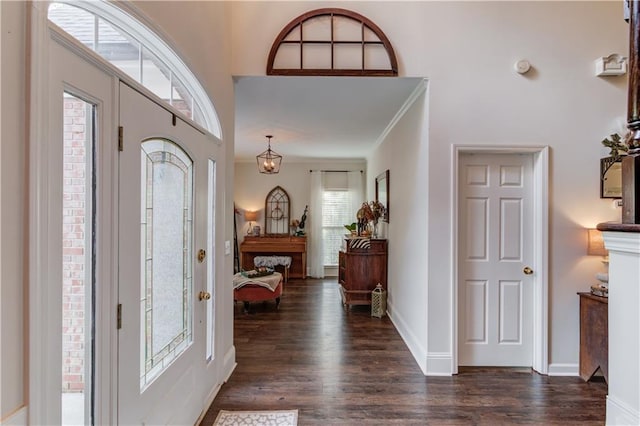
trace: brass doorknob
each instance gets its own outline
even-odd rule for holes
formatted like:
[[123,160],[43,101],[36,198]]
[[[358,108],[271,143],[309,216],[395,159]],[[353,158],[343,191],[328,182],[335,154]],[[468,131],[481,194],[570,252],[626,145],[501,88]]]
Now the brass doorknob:
[[200,291],[199,295],[199,299],[200,301],[204,300],[208,300],[211,298],[211,294],[209,293],[210,292]]
[[203,262],[206,256],[206,252],[204,249],[200,249],[198,252],[197,257],[198,260],[201,264]]
[[525,275],[529,275],[533,274],[534,271],[529,267],[527,265],[523,270],[523,271]]

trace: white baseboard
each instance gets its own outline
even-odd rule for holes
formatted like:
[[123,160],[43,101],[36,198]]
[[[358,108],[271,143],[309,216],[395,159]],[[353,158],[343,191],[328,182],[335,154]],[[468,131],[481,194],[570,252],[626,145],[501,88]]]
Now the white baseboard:
[[231,346],[225,355],[223,360],[224,382],[227,382],[232,373],[235,369],[236,365],[237,365],[235,357],[235,346],[231,344]]
[[614,397],[607,396],[606,411],[606,425],[640,425],[640,412],[636,409],[630,407],[621,401],[617,401]]
[[431,376],[451,376],[453,373],[452,368],[453,362],[453,358],[451,353],[439,352],[428,352],[427,355],[427,371],[426,375]]
[[0,425],[5,426],[22,426],[27,425],[28,411],[27,407],[23,406],[15,411],[6,418],[5,418],[0,421]]
[[392,305],[388,305],[387,313],[391,321],[405,343],[425,376],[427,374],[426,355],[426,351],[407,326],[404,320],[400,316],[396,315]]
[[579,376],[579,368],[578,364],[567,364],[553,363],[549,364],[548,371],[548,376]]

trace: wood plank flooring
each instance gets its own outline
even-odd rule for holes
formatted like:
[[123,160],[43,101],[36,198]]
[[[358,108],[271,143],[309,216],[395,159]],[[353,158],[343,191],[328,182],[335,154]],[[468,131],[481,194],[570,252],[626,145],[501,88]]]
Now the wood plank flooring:
[[336,279],[314,280],[291,280],[286,284],[279,310],[275,311],[275,302],[254,303],[250,314],[244,314],[241,303],[236,304],[234,326],[237,367],[227,383],[223,385],[201,424],[210,426],[221,409],[234,410],[299,409],[299,425],[440,425],[559,424],[604,425],[607,387],[603,381],[586,383],[577,377],[544,377],[525,369],[467,368],[454,377],[425,377],[389,319],[371,317],[368,307],[357,307],[347,310],[341,305]]

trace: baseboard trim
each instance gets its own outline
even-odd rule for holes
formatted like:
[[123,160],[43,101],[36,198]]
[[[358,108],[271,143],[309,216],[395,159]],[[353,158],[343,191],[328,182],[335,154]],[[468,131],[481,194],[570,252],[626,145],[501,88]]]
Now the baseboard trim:
[[565,364],[553,363],[549,364],[548,371],[548,376],[579,376],[579,368],[578,364]]
[[231,346],[225,355],[223,360],[224,382],[227,382],[237,365],[235,357],[235,346],[231,344]]
[[405,343],[413,356],[424,375],[427,375],[427,367],[426,362],[427,358],[425,350],[407,326],[403,319],[400,316],[396,315],[392,305],[389,305],[387,313],[391,321]]
[[453,374],[452,369],[453,361],[453,357],[451,353],[443,352],[428,352],[427,355],[427,371],[426,375],[431,376],[450,376]]
[[626,404],[608,395],[606,405],[606,425],[636,425],[640,424],[640,412],[630,407]]
[[22,406],[10,414],[5,418],[0,421],[0,425],[5,426],[18,426],[27,425],[28,411],[27,406]]

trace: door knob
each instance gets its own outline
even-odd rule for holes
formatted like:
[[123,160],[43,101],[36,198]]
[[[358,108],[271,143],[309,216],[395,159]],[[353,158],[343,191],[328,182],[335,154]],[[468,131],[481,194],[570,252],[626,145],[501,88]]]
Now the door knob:
[[200,291],[199,295],[199,299],[200,301],[204,300],[208,300],[211,298],[211,294],[209,293],[210,292]]
[[206,252],[204,249],[200,249],[198,252],[197,257],[198,260],[201,264],[203,262],[206,256]]
[[527,266],[523,269],[523,273],[526,275],[530,275],[533,274],[534,271],[529,267]]

